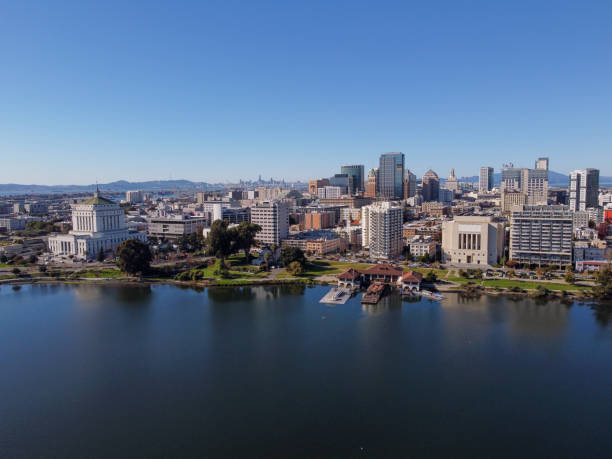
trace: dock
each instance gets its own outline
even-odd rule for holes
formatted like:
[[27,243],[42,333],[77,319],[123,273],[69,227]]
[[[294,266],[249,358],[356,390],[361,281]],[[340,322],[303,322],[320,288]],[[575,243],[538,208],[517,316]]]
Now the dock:
[[386,285],[382,283],[373,283],[368,287],[367,291],[363,294],[361,302],[367,304],[377,304],[380,300],[385,291]]
[[333,304],[345,304],[350,298],[352,293],[350,289],[346,288],[342,288],[334,287],[320,300],[320,303]]

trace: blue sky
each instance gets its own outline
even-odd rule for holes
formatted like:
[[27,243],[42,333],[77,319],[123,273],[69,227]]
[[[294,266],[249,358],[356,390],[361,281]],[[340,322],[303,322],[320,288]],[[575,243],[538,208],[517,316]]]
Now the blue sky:
[[335,174],[343,163],[363,163],[367,168],[376,166],[380,152],[404,151],[407,165],[419,175],[431,167],[444,177],[453,166],[458,176],[475,175],[480,165],[492,165],[497,171],[504,161],[531,167],[537,155],[551,156],[551,169],[561,172],[597,166],[605,176],[612,173],[612,3],[581,1],[522,2],[460,1],[438,2],[282,1],[224,2],[28,1],[0,2],[0,183],[81,184],[122,179],[135,180],[178,178],[215,182],[265,176],[305,179]]

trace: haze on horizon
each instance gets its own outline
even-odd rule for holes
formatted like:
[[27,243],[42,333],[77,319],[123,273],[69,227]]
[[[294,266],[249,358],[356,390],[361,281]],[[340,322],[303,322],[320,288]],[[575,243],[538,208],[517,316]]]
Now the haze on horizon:
[[183,179],[213,183],[271,177],[303,181],[336,173],[342,164],[356,163],[375,168],[380,153],[397,150],[406,153],[406,166],[420,176],[431,167],[443,178],[453,166],[458,176],[475,176],[481,164],[493,166],[497,172],[505,161],[529,168],[538,156],[549,156],[551,170],[563,173],[592,166],[612,176],[612,28],[612,8],[608,2],[429,2],[425,5],[409,5],[404,2],[305,2],[299,5],[282,2],[184,2],[153,5],[149,2],[25,1],[0,6],[0,156],[0,183],[41,184],[84,184],[124,181]]

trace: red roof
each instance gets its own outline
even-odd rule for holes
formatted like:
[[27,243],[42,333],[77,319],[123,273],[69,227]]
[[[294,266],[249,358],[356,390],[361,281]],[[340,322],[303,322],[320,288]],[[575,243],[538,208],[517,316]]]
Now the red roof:
[[407,272],[403,274],[402,279],[403,282],[415,283],[419,283],[422,282],[423,276],[422,274],[417,272],[411,271],[407,271]]
[[379,264],[369,267],[361,272],[366,275],[391,276],[399,277],[403,274],[403,270],[389,265],[383,264]]
[[351,268],[346,271],[338,275],[337,278],[340,280],[346,280],[351,281],[355,280],[361,276],[360,272],[352,268]]

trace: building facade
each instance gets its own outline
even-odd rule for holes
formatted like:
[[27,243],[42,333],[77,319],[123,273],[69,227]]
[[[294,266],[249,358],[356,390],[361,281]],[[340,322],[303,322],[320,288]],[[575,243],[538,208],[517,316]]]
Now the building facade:
[[510,248],[509,259],[522,263],[567,265],[572,263],[573,213],[565,206],[525,206],[523,210],[514,212],[511,217]]
[[378,185],[377,184],[377,176],[378,174],[376,169],[371,169],[368,176],[365,187],[366,187],[364,195],[366,197],[372,198],[376,198],[377,194]]
[[598,206],[599,188],[599,170],[589,168],[584,170],[576,170],[570,173],[569,204],[571,210],[576,211],[584,211],[588,208]]
[[369,248],[371,258],[381,258],[386,259],[395,258],[401,255],[403,248],[402,233],[403,215],[403,211],[402,207],[394,205],[389,202],[380,202],[362,208],[361,226],[362,228],[362,241],[363,247]]
[[442,261],[446,263],[473,265],[493,265],[499,262],[504,253],[504,224],[493,220],[493,217],[485,216],[457,216],[451,221],[443,221],[442,226]]
[[154,217],[148,218],[148,226],[147,233],[150,237],[154,237],[171,241],[175,241],[185,236],[198,232],[210,222],[209,218],[199,217],[193,217],[182,215],[180,216]]
[[264,244],[273,244],[280,246],[281,242],[288,237],[289,231],[289,214],[288,203],[281,201],[264,201],[251,208],[251,222],[262,227],[262,231],[258,232],[255,239]]
[[380,196],[390,199],[402,199],[403,195],[404,163],[404,153],[395,152],[393,153],[385,153],[380,156],[378,176],[378,189]]
[[72,255],[79,258],[90,259],[96,257],[100,250],[104,252],[113,251],[125,240],[136,239],[146,243],[146,233],[129,231],[126,226],[124,211],[119,205],[105,198],[101,197],[97,189],[93,197],[80,203],[72,205],[72,230],[67,234],[57,234],[49,237],[48,242],[49,251],[56,255]]
[[365,192],[365,182],[364,165],[346,165],[341,167],[341,174],[351,175],[352,181],[353,186],[351,190],[350,189],[351,194],[358,192]]
[[434,171],[430,169],[425,174],[422,179],[422,186],[423,202],[435,201],[439,201],[439,197],[440,181],[438,175]]
[[479,192],[484,193],[491,191],[493,187],[494,177],[494,171],[493,167],[484,166],[480,168],[479,177]]
[[417,176],[408,169],[404,173],[404,192],[403,196],[405,200],[413,197],[416,195],[417,183]]

